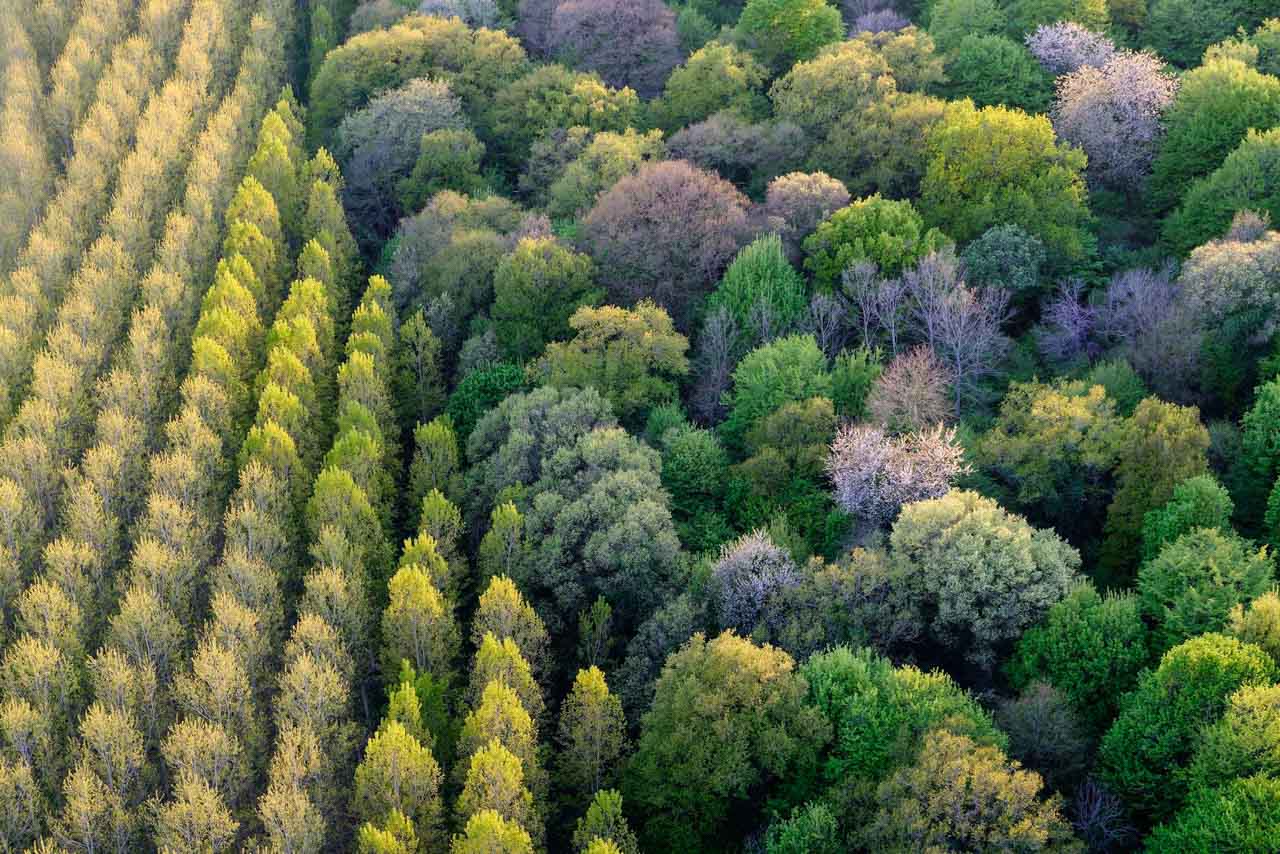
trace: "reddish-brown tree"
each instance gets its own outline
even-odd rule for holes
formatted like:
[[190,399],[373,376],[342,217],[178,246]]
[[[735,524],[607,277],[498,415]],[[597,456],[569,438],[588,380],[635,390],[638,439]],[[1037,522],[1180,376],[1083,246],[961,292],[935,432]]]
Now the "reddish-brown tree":
[[666,309],[682,331],[689,329],[692,312],[700,297],[709,291],[748,235],[748,200],[730,184],[681,160],[647,164],[634,175],[622,179],[600,198],[583,223],[585,245],[598,264],[598,280],[607,287],[610,300],[628,306],[649,297]]
[[657,97],[669,74],[682,60],[674,12],[661,0],[566,0],[555,7],[550,19],[549,45],[552,51],[572,59],[577,67],[596,71],[608,84],[618,87],[629,86],[646,98]]

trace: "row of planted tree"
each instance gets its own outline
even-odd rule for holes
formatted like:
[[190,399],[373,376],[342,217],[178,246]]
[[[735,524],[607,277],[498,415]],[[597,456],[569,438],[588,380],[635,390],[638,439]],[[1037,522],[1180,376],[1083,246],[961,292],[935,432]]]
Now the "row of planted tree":
[[[52,88],[41,114],[59,119],[49,131],[52,194],[20,250],[3,256],[15,269],[0,282],[5,311],[4,554],[5,674],[3,775],[7,800],[6,847],[23,848],[37,840],[54,849],[132,850],[153,823],[159,846],[183,848],[182,788],[176,788],[169,819],[144,820],[143,801],[168,791],[170,774],[156,762],[173,695],[173,672],[184,668],[190,622],[174,624],[173,609],[205,607],[196,562],[222,538],[216,530],[234,455],[249,389],[225,387],[252,381],[265,336],[249,322],[243,297],[274,313],[291,254],[265,183],[286,194],[282,180],[297,184],[301,129],[287,100],[262,121],[283,81],[294,11],[289,2],[180,1],[89,5],[37,3],[31,19],[8,13],[1,25],[20,35],[25,19],[38,28],[57,4],[73,19],[60,58],[46,62]],[[43,200],[31,194],[23,199],[36,211]],[[40,75],[42,55],[27,60]],[[213,526],[197,525],[212,511]]]
[[[452,826],[457,850],[485,850],[497,838],[517,847],[544,844],[543,823],[551,809],[543,693],[549,681],[546,629],[505,572],[519,547],[519,514],[504,502],[480,548],[484,595],[464,556],[458,441],[446,418],[418,426],[410,491],[419,506],[404,519],[395,500],[403,473],[397,390],[424,383],[435,352],[418,352],[420,317],[399,333],[389,284],[374,276],[357,303],[360,262],[339,201],[343,178],[325,150],[306,157],[301,109],[288,92],[267,112],[284,75],[294,11],[284,2],[149,0],[100,4],[73,15],[70,4],[32,3],[27,29],[18,15],[4,15],[6,174],[0,361],[5,402],[0,447],[5,689],[0,714],[0,838],[8,850],[204,850],[256,844],[270,850],[405,850],[446,844]],[[562,714],[567,806],[580,813],[622,749],[622,707],[595,667],[581,672]],[[607,837],[628,841],[617,795],[602,791],[580,829],[579,847],[613,851]],[[457,612],[468,601],[474,664],[466,687],[450,676],[462,648]],[[316,4],[313,40],[325,39],[327,7]],[[417,531],[396,559],[393,542],[404,528]],[[459,691],[466,713],[455,722],[448,711]]]

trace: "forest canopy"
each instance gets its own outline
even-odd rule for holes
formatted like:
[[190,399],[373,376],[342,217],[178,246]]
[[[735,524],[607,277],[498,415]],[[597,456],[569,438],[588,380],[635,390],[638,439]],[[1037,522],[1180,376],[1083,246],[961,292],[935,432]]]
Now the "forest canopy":
[[543,854],[938,852],[1280,851],[1280,8],[1261,0],[10,0],[0,23],[0,851]]

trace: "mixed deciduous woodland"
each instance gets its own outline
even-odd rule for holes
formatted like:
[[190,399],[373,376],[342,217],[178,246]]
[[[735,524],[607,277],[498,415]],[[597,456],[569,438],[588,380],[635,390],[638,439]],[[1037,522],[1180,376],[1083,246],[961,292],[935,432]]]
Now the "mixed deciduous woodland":
[[401,854],[1280,851],[1280,6],[1266,0],[8,0],[0,10],[0,853]]

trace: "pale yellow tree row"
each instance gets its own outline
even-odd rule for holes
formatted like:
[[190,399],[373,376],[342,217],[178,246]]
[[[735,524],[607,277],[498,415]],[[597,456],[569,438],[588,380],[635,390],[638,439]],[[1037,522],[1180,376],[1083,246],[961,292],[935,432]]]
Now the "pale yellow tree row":
[[[122,163],[134,150],[135,133],[154,94],[169,73],[175,50],[198,50],[197,40],[181,39],[179,48],[155,42],[145,35],[135,35],[116,47],[96,90],[94,102],[72,138],[73,156],[67,161],[49,205],[18,253],[13,274],[0,280],[0,420],[8,421],[24,393],[35,353],[45,335],[87,247],[100,234],[103,221],[111,205]],[[142,15],[149,20],[172,20],[177,27],[190,0],[148,0]],[[163,27],[156,30],[158,39],[165,32]],[[193,26],[193,34],[205,28]]]
[[0,15],[0,276],[16,267],[19,248],[36,220],[53,186],[53,172],[44,138],[44,126],[41,110],[43,102],[41,76],[34,48],[20,20],[11,15]]
[[[133,311],[128,332],[111,370],[98,385],[98,407],[90,447],[69,474],[56,529],[58,536],[44,549],[44,564],[49,567],[66,554],[82,552],[98,574],[111,578],[126,554],[131,524],[145,508],[149,462],[163,450],[165,422],[174,416],[179,402],[179,382],[191,361],[191,339],[201,305],[212,289],[224,236],[223,221],[237,185],[235,179],[254,152],[255,132],[270,100],[268,95],[283,77],[283,59],[279,44],[255,44],[245,53],[244,70],[231,95],[224,100],[199,139],[188,173],[183,205],[170,213],[156,262],[141,284],[141,304]],[[237,224],[233,208],[227,225]]]
[[[16,608],[19,635],[6,651],[2,667],[9,676],[0,715],[1,777],[7,801],[0,830],[9,846],[20,846],[45,829],[64,848],[127,850],[140,839],[140,796],[160,781],[143,765],[144,750],[159,743],[156,667],[150,653],[158,650],[162,633],[155,623],[139,626],[117,613],[112,561],[104,556],[122,547],[126,518],[121,489],[145,476],[146,453],[173,397],[176,371],[192,357],[176,352],[189,348],[191,318],[212,275],[213,256],[222,240],[223,222],[234,222],[235,201],[227,201],[246,160],[270,92],[277,91],[284,74],[284,49],[290,38],[291,3],[267,1],[251,27],[240,27],[247,43],[235,85],[196,137],[196,150],[185,170],[185,193],[169,213],[154,265],[142,283],[142,304],[133,312],[128,341],[111,375],[100,385],[94,403],[103,405],[94,424],[94,448],[71,477],[73,488],[63,514],[66,534],[46,549],[44,573],[24,591]],[[149,563],[143,554],[130,566],[130,593],[151,578],[161,585],[174,579],[154,576],[167,566]],[[105,634],[108,643],[96,656],[85,658]],[[156,476],[179,489],[173,470]]]
[[[253,385],[253,418],[241,447],[233,479],[238,484],[225,511],[221,555],[211,572],[205,619],[189,667],[176,675],[173,690],[180,715],[164,744],[204,742],[206,752],[222,750],[224,772],[182,767],[166,752],[165,759],[176,782],[156,828],[157,846],[171,839],[174,822],[201,809],[202,819],[182,841],[202,850],[223,850],[254,830],[254,796],[259,790],[271,737],[267,711],[278,686],[275,675],[284,664],[282,680],[298,682],[286,692],[297,704],[276,721],[293,751],[271,764],[276,774],[292,773],[295,779],[311,779],[320,769],[305,767],[329,747],[329,732],[316,729],[332,719],[332,697],[339,696],[337,711],[347,717],[347,692],[339,689],[342,649],[334,632],[315,620],[300,623],[287,644],[282,644],[285,613],[290,610],[306,545],[303,518],[312,480],[320,466],[331,423],[336,357],[334,291],[341,284],[334,271],[351,268],[353,245],[337,204],[338,175],[324,151],[290,177],[284,170],[287,162],[300,163],[301,127],[282,122],[264,127],[264,142],[252,165],[264,167],[273,149],[296,153],[252,180],[264,231],[283,236],[284,245],[304,240],[294,280],[269,332],[264,363]],[[272,835],[280,818],[304,820],[307,834],[322,836],[323,821],[292,804],[281,814],[264,817],[263,827]],[[290,205],[297,184],[311,187],[304,205]],[[197,607],[188,622],[195,622],[205,609]],[[286,216],[274,204],[278,195]]]
[[41,76],[46,76],[60,55],[83,5],[81,0],[12,0],[12,13],[17,20],[24,22],[37,52]]
[[[73,133],[94,98],[97,84],[109,60],[113,47],[122,41],[136,28],[140,28],[138,0],[97,0],[82,5],[82,10],[68,36],[64,48],[50,72],[44,112],[52,156],[58,164],[69,158],[73,151],[72,140]],[[153,39],[153,44],[164,45],[162,41]],[[148,37],[155,36],[155,32],[147,32]],[[177,15],[183,14],[178,6]]]
[[267,682],[275,690],[269,701],[276,733],[264,793],[257,799],[257,816],[274,850],[312,851],[350,848],[349,825],[337,819],[345,814],[349,795],[346,785],[351,776],[360,729],[355,720],[358,704],[355,685],[363,685],[371,669],[371,608],[367,599],[371,578],[380,576],[388,551],[385,527],[391,508],[396,429],[389,386],[392,373],[395,339],[390,288],[385,280],[374,276],[352,317],[346,360],[338,371],[336,407],[340,428],[324,458],[322,469],[308,488],[309,498],[303,519],[309,556],[300,563],[312,565],[303,579],[297,619],[289,633],[278,678]]
[[88,442],[96,408],[95,382],[124,334],[144,274],[150,267],[169,208],[181,201],[185,173],[202,127],[233,80],[213,71],[241,53],[246,28],[240,19],[247,13],[224,0],[196,0],[178,55],[176,73],[149,104],[138,126],[134,148],[124,160],[100,237],[93,243],[76,273],[31,369],[30,391],[0,440],[0,475],[18,487],[33,515],[24,549],[17,556],[19,565],[30,565],[52,532],[63,486],[62,469],[76,461]]

